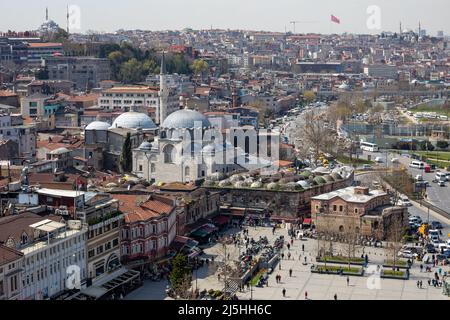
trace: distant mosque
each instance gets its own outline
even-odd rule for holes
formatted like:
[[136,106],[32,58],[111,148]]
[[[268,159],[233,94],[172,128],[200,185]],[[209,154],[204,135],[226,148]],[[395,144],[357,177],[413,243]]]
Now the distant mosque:
[[54,21],[50,19],[49,18],[48,8],[46,8],[46,16],[45,20],[38,29],[37,31],[38,31],[39,36],[47,36],[56,33],[60,30],[60,26]]

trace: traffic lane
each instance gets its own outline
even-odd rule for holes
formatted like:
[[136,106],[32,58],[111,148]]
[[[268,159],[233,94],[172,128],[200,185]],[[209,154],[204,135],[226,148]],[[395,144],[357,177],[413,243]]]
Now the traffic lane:
[[[438,221],[442,224],[443,228],[442,230],[441,228],[442,234],[442,240],[446,241],[448,239],[448,235],[450,232],[450,224],[448,223],[448,219],[443,218],[442,216],[430,213],[429,218],[430,223],[433,221]],[[427,222],[428,220],[428,209],[424,207],[419,207],[411,206],[407,208],[410,215],[411,216],[419,216],[422,220],[422,222]]]
[[366,156],[370,155],[372,160],[379,156],[383,161],[383,163],[379,163],[380,166],[386,166],[392,167],[397,164],[391,162],[393,158],[397,158],[402,165],[406,167],[409,172],[414,177],[420,175],[429,183],[429,187],[427,187],[427,196],[428,200],[441,209],[446,211],[450,211],[450,191],[449,182],[447,182],[445,187],[442,187],[437,184],[432,182],[435,178],[435,172],[426,173],[423,169],[412,168],[408,166],[412,160],[411,158],[396,154],[388,152],[387,155],[387,164],[386,161],[386,152],[370,152],[364,151],[363,156],[366,160],[368,157]]

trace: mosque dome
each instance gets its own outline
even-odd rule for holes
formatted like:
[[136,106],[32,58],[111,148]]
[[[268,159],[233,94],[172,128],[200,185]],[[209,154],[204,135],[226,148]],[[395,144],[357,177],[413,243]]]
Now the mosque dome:
[[172,113],[168,115],[166,119],[163,121],[162,128],[173,129],[189,129],[198,128],[198,125],[201,123],[202,128],[207,128],[211,127],[211,123],[209,121],[204,115],[197,111],[188,109],[182,109],[184,110],[179,110]]
[[85,127],[85,130],[103,130],[107,131],[110,126],[110,124],[106,122],[100,121],[94,121],[90,123]]
[[149,116],[143,113],[131,111],[130,112],[126,112],[117,117],[114,121],[110,129],[122,127],[122,128],[133,129],[137,129],[139,128],[145,130],[152,129],[156,129],[157,127]]
[[145,141],[141,143],[139,147],[139,149],[147,150],[151,150],[152,148],[152,144],[150,142],[146,141]]

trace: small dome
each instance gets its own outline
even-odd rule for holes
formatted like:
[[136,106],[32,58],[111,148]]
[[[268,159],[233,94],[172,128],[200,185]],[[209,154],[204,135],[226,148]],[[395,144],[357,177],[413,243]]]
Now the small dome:
[[246,182],[242,181],[237,181],[234,185],[235,188],[243,188],[248,186],[248,184]]
[[219,187],[223,187],[230,186],[231,184],[230,180],[228,179],[224,179],[226,180],[223,180],[218,183]]
[[189,129],[198,128],[200,124],[202,128],[208,128],[212,126],[209,121],[204,115],[197,111],[188,109],[182,109],[184,110],[179,110],[172,113],[168,115],[161,126],[162,128],[173,129]]
[[62,148],[58,148],[50,152],[50,154],[54,155],[66,153],[70,152],[71,151],[64,147],[60,147]]
[[250,187],[253,188],[260,188],[262,187],[262,183],[260,181],[256,181],[252,183]]
[[273,182],[272,182],[268,184],[267,184],[266,188],[269,190],[273,190],[277,189],[279,185],[277,183]]
[[110,124],[106,122],[100,121],[94,121],[90,123],[85,127],[85,130],[102,130],[107,131],[110,126]]
[[327,181],[323,178],[324,177],[318,176],[314,178],[314,181],[318,184],[325,184],[326,182]]
[[225,174],[221,172],[215,172],[210,175],[210,180],[215,181],[219,181],[225,178]]
[[304,189],[306,189],[310,187],[310,185],[307,181],[303,180],[299,180],[301,181],[297,181],[296,184],[300,186]]
[[331,173],[331,175],[334,179],[335,180],[342,180],[342,178],[340,174],[336,172],[332,172],[334,173]]
[[152,148],[152,144],[150,142],[146,141],[145,141],[143,142],[142,142],[140,146],[137,148],[141,149],[146,150],[151,150]]
[[131,111],[130,112],[126,112],[117,117],[114,121],[110,129],[122,127],[122,128],[133,129],[138,129],[138,128],[146,130],[151,129],[156,129],[157,127],[149,116],[143,113]]

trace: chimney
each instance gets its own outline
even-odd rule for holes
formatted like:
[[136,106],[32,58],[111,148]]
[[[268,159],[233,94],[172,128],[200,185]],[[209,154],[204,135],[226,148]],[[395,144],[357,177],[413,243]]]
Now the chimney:
[[358,186],[354,188],[354,194],[363,195],[369,195],[369,188],[367,187]]

